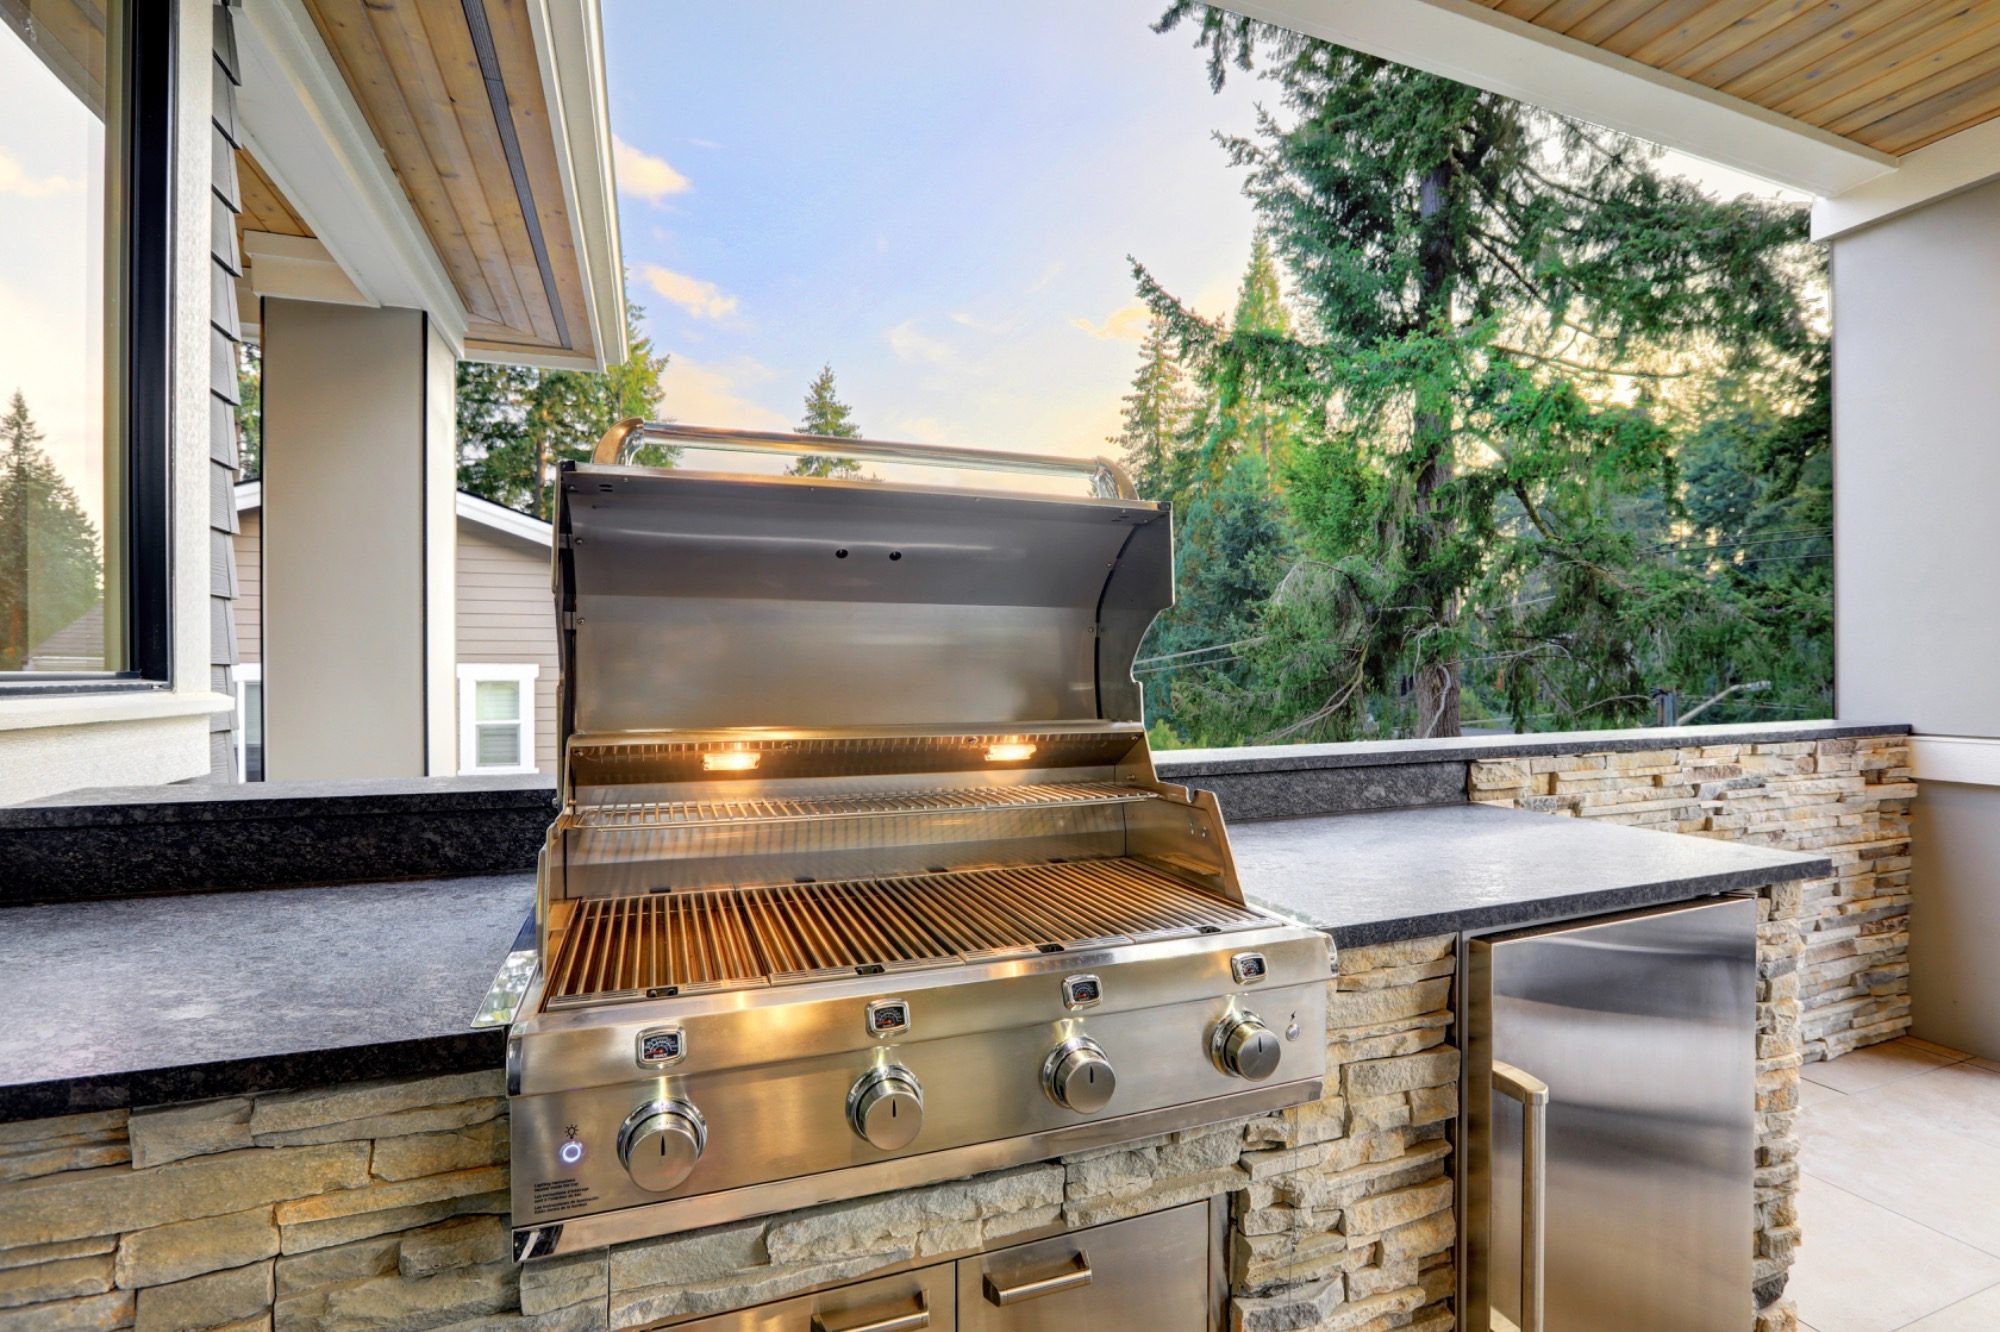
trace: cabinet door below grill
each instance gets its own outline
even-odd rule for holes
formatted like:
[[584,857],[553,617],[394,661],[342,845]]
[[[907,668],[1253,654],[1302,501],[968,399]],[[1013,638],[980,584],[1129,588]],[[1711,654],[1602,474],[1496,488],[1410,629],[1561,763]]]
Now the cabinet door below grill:
[[1084,1329],[1144,1329],[1148,1332],[1203,1332],[1209,1325],[1209,1204],[1195,1204],[997,1251],[957,1262],[959,1332],[1080,1332]]
[[944,1263],[894,1276],[879,1278],[675,1326],[673,1332],[927,1332],[950,1332],[954,1325],[952,1263]]

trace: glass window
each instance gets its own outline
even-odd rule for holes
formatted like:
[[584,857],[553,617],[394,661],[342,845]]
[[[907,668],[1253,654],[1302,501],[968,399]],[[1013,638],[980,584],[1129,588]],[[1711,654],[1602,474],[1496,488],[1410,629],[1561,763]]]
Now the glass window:
[[[164,256],[164,213],[135,212],[141,194],[156,208],[155,190],[166,183],[164,106],[144,125],[132,113],[137,102],[163,101],[167,31],[161,15],[111,0],[0,0],[0,683],[55,676],[164,675],[165,662],[136,639],[135,608],[151,598],[154,568],[164,569],[164,486],[150,496],[154,511],[134,528],[135,448],[142,434],[161,457],[138,470],[148,479],[164,475],[164,309],[141,311],[165,273],[134,265],[142,250]],[[136,23],[163,44],[145,55],[160,77],[131,78]],[[159,401],[136,413],[129,394],[137,382]],[[133,356],[142,346],[161,359],[143,369]],[[154,243],[129,244],[142,222]],[[141,162],[139,146],[163,160]]]
[[238,724],[235,728],[235,740],[238,780],[246,782],[263,780],[263,685],[261,677],[261,663],[247,663],[238,666],[235,671],[238,717]]
[[461,664],[458,669],[460,688],[460,769],[467,773],[526,773],[535,771],[534,684],[540,669],[534,665],[505,663]]

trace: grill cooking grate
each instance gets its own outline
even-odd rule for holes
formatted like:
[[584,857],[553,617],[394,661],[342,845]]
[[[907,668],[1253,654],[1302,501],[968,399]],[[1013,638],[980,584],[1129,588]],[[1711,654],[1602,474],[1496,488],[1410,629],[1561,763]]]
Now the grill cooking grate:
[[549,1003],[558,1005],[666,989],[739,986],[853,973],[858,968],[901,969],[1033,951],[1042,946],[1110,943],[1267,924],[1264,917],[1199,892],[1141,862],[1122,858],[944,872],[903,877],[587,899],[577,902],[550,970]]
[[812,799],[748,798],[734,800],[606,803],[579,808],[574,816],[577,827],[597,828],[680,826],[881,815],[995,808],[1026,809],[1136,801],[1158,798],[1151,790],[1105,783],[1078,782],[931,790],[835,796]]

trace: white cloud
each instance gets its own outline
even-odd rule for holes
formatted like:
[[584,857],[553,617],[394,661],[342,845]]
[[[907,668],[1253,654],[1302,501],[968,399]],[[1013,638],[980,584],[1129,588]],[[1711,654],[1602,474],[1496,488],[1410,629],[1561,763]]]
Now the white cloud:
[[793,421],[747,396],[754,386],[774,379],[773,370],[747,357],[719,363],[698,363],[677,352],[671,358],[662,380],[661,411],[673,420],[687,424],[748,429],[791,430]]
[[59,176],[51,176],[37,179],[29,176],[17,161],[5,153],[0,151],[0,195],[32,199],[43,198],[80,191],[85,187],[83,180]]
[[1093,338],[1104,340],[1140,341],[1144,337],[1149,315],[1148,309],[1144,304],[1134,303],[1113,310],[1100,325],[1081,317],[1071,317],[1068,322],[1074,328]]
[[1012,319],[994,320],[983,319],[967,311],[954,311],[949,316],[954,324],[982,333],[993,335],[1000,335],[1012,332],[1016,326],[1017,321]]
[[889,328],[885,335],[894,354],[905,363],[920,363],[938,366],[950,364],[957,358],[950,346],[918,330],[915,318]]
[[641,275],[649,287],[662,298],[698,319],[723,320],[735,315],[738,308],[738,297],[727,293],[713,283],[649,263],[641,265]]
[[669,196],[685,192],[691,188],[691,181],[662,158],[646,153],[614,136],[613,144],[614,166],[618,186],[621,192],[643,199],[657,207]]

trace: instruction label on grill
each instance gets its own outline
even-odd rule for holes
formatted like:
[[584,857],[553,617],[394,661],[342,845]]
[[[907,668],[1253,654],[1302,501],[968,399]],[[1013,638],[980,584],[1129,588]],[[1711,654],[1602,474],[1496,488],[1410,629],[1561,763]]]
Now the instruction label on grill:
[[532,1211],[536,1216],[567,1212],[599,1202],[599,1198],[573,1177],[553,1180],[539,1181],[533,1187]]

